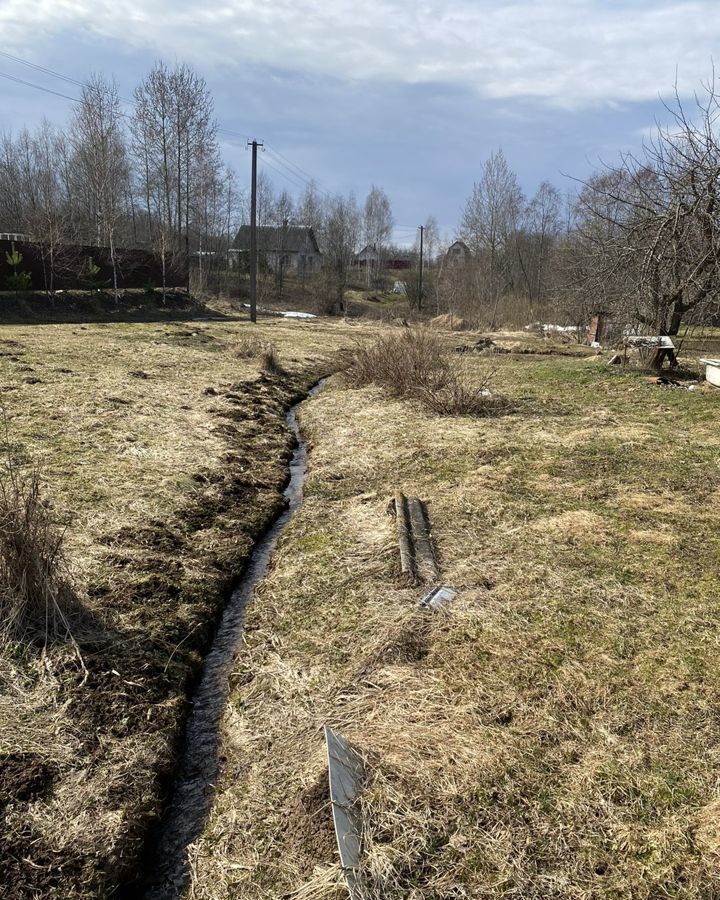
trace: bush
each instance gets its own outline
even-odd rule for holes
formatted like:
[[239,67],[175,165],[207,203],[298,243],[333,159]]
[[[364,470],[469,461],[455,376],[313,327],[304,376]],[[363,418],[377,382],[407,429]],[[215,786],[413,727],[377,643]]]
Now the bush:
[[102,278],[100,267],[94,263],[92,256],[87,256],[79,273],[79,282],[84,289],[93,290],[98,290],[108,285],[108,281]]
[[30,290],[32,285],[32,277],[30,273],[24,271],[20,272],[16,272],[6,277],[6,285],[9,291],[25,292]]
[[32,277],[30,273],[23,271],[18,272],[17,268],[21,263],[23,259],[23,255],[16,248],[14,243],[11,243],[11,251],[5,253],[7,264],[11,266],[13,270],[12,274],[6,277],[6,285],[9,290],[14,291],[26,291],[30,290],[32,283]]
[[0,473],[0,634],[5,639],[35,642],[70,634],[69,621],[78,605],[63,553],[63,536],[56,531],[47,508],[40,499],[39,477],[36,470],[24,477],[11,462],[6,462]]
[[235,355],[239,358],[244,359],[250,359],[259,357],[264,351],[268,345],[255,335],[249,335],[240,339],[237,343],[235,351]]
[[408,329],[379,338],[374,344],[358,347],[345,374],[346,381],[356,386],[376,384],[392,397],[418,400],[435,413],[446,415],[490,416],[508,412],[511,406],[507,399],[489,390],[490,372],[485,373],[479,381],[472,378],[458,358],[448,351],[438,336],[424,329]]
[[284,370],[281,364],[275,346],[271,344],[266,346],[260,355],[258,361],[261,371],[266,374],[274,375],[283,374]]

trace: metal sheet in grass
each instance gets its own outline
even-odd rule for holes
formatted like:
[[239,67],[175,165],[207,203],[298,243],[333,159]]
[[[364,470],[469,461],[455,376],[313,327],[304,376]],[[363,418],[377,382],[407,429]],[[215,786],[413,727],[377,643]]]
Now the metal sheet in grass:
[[443,585],[434,588],[421,599],[419,603],[421,608],[437,611],[445,608],[454,600],[457,595],[455,591],[448,586]]
[[350,895],[353,900],[359,900],[361,894],[359,876],[361,841],[361,823],[359,813],[356,807],[356,799],[365,774],[361,759],[344,738],[334,733],[327,724],[324,729],[327,750],[330,794],[336,835],[341,864]]

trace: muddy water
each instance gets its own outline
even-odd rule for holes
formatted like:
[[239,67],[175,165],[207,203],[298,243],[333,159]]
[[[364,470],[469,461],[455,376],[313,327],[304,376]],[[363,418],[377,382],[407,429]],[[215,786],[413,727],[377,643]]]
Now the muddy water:
[[[160,825],[157,843],[148,866],[144,887],[133,896],[144,896],[145,900],[175,900],[182,897],[189,884],[190,874],[187,858],[187,847],[200,836],[213,802],[216,783],[220,773],[219,745],[221,725],[229,693],[228,681],[241,637],[245,610],[257,585],[265,575],[278,540],[302,502],[307,465],[307,448],[302,438],[297,420],[299,403],[287,415],[288,424],[298,442],[290,464],[290,479],[285,492],[287,506],[255,547],[244,575],[225,609],[215,640],[205,660],[200,682],[192,698],[192,710],[186,727],[184,748],[170,802]],[[313,396],[323,387],[321,382],[309,392]]]

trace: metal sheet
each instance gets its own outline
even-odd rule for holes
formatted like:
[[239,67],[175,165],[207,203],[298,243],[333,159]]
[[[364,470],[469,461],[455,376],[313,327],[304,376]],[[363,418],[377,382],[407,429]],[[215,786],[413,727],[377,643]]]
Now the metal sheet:
[[434,588],[419,601],[421,607],[437,611],[446,607],[454,600],[457,594],[451,587],[445,585]]
[[364,777],[364,772],[361,760],[345,739],[334,733],[327,724],[324,729],[327,751],[330,792],[336,836],[341,864],[351,898],[359,897],[359,884],[357,872],[360,864],[361,832],[361,823],[355,804],[360,785]]

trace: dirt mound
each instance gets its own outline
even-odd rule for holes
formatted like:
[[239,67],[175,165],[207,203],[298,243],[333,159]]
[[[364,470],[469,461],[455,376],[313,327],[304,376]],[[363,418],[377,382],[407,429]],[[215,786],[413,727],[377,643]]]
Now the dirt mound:
[[290,809],[285,830],[285,839],[287,846],[298,856],[305,875],[311,873],[315,865],[332,862],[336,853],[336,844],[329,790],[328,774],[326,769],[313,784],[296,797]]
[[121,292],[118,303],[109,292],[75,291],[58,292],[50,295],[42,293],[15,294],[8,292],[0,292],[0,324],[69,323],[138,321],[162,321],[207,315],[209,311],[201,302],[183,292],[168,291],[164,300],[160,291],[125,290]]

